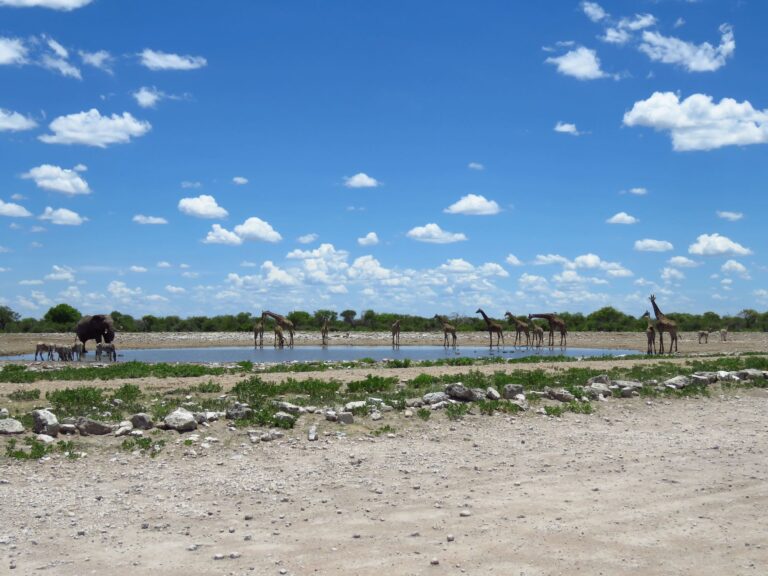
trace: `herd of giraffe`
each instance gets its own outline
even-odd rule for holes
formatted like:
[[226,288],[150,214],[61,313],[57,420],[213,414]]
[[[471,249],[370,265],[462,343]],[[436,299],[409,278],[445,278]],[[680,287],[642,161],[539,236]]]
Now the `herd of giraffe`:
[[[549,329],[548,347],[555,347],[555,331],[560,333],[559,347],[563,348],[567,347],[567,328],[564,320],[552,313],[529,314],[527,323],[507,311],[504,317],[514,325],[515,335],[514,346],[523,346],[523,334],[526,347],[543,347],[544,328],[532,320],[542,319],[547,321]],[[668,353],[677,352],[678,338],[677,323],[663,314],[657,305],[655,295],[648,297],[653,307],[655,322],[647,310],[640,318],[646,318],[647,354],[664,353],[664,332],[668,333],[670,338]],[[295,330],[293,322],[283,316],[270,311],[264,311],[254,327],[254,347],[263,347],[264,327],[270,319],[274,321],[274,348],[293,347]],[[476,313],[482,316],[489,334],[489,347],[494,348],[494,335],[496,335],[496,347],[504,346],[503,326],[491,318],[479,307]],[[457,348],[457,328],[448,322],[447,318],[436,314],[433,318],[441,324],[444,336],[443,344],[445,348]],[[391,324],[391,341],[393,349],[400,348],[400,319]],[[324,316],[321,323],[321,338],[323,346],[328,346],[330,317]],[[712,330],[698,332],[699,343],[706,343]],[[728,328],[719,331],[721,341],[727,341]],[[657,351],[656,342],[657,332],[659,337],[659,346]]]

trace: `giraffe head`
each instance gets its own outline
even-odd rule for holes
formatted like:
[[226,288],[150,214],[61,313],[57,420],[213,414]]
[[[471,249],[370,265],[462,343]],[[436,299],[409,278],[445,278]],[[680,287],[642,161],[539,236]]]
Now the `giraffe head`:
[[640,319],[646,318],[650,318],[650,313],[647,309],[641,316]]
[[651,294],[649,297],[649,299],[651,303],[655,303],[655,299],[656,299],[654,294]]

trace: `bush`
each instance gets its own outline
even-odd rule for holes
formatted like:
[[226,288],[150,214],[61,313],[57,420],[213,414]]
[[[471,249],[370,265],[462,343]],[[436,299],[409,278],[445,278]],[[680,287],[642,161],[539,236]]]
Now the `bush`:
[[14,401],[30,401],[39,399],[41,392],[39,389],[19,389],[8,394],[8,399]]

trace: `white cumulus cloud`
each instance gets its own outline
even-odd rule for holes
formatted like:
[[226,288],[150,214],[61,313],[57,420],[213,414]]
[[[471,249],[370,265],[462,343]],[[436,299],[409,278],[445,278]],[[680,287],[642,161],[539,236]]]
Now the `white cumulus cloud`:
[[698,236],[697,241],[689,246],[689,253],[699,255],[748,255],[753,254],[751,250],[728,238],[717,233],[712,234],[703,234]]
[[187,215],[202,218],[224,218],[228,216],[227,210],[217,204],[216,199],[212,196],[203,194],[197,197],[193,197],[183,198],[178,202],[178,210]]
[[378,235],[374,232],[370,232],[364,236],[357,239],[357,243],[361,246],[373,246],[378,244],[379,240]]
[[164,70],[190,70],[202,68],[207,65],[207,60],[203,57],[199,56],[181,55],[148,49],[144,49],[140,55],[142,65],[153,71]]
[[689,268],[696,267],[700,264],[693,260],[683,256],[674,256],[668,260],[668,265],[679,268]]
[[468,164],[468,168],[472,170],[478,171],[482,171],[486,168],[485,167],[482,163],[475,162],[471,162]]
[[110,74],[113,74],[114,57],[108,52],[104,50],[101,50],[94,52],[81,51],[78,52],[83,63],[87,65],[101,70]]
[[743,219],[744,214],[740,212],[726,211],[717,211],[716,213],[719,218],[734,222]]
[[494,215],[500,213],[500,207],[495,201],[486,199],[483,195],[468,194],[444,210],[445,213],[453,214],[476,215]]
[[600,61],[595,50],[581,46],[560,56],[547,58],[545,62],[556,66],[559,73],[576,78],[580,80],[589,80],[603,78],[608,75],[601,69]]
[[234,232],[244,240],[253,240],[274,243],[281,241],[282,237],[269,223],[257,217],[250,217],[242,224],[235,226]]
[[298,242],[302,244],[309,244],[316,241],[319,237],[318,234],[314,233],[310,233],[300,236],[297,240]]
[[243,241],[241,237],[237,234],[224,228],[218,224],[213,224],[212,229],[207,235],[203,242],[207,244],[221,244],[235,246],[241,245]]
[[608,15],[604,9],[597,2],[585,1],[580,4],[584,13],[590,20],[594,22],[598,22],[606,18]]
[[349,177],[344,178],[344,186],[351,188],[371,188],[380,186],[382,184],[377,180],[362,172],[361,172]]
[[0,65],[21,65],[26,63],[28,50],[22,40],[14,38],[0,37]]
[[19,7],[40,7],[63,11],[71,11],[85,6],[91,3],[94,0],[0,0],[0,6]]
[[513,254],[509,254],[506,258],[506,262],[511,265],[514,266],[519,266],[523,265],[523,262]]
[[13,217],[29,217],[32,215],[27,209],[22,206],[18,204],[12,203],[7,203],[0,199],[0,216]]
[[89,195],[91,191],[88,184],[79,173],[86,171],[86,167],[81,165],[76,166],[72,169],[67,169],[52,165],[44,164],[28,170],[30,171],[23,174],[22,178],[34,180],[37,187],[69,195]]
[[237,176],[233,178],[233,183],[236,185],[244,185],[248,183],[250,181],[246,178],[241,176]]
[[422,242],[441,244],[453,243],[468,240],[464,233],[455,233],[442,230],[436,223],[429,223],[424,226],[415,227],[407,232],[407,236],[412,239]]
[[627,213],[622,211],[609,218],[606,222],[610,224],[634,224],[640,221],[636,217],[632,216]]
[[138,273],[144,273],[148,271],[149,270],[145,267],[136,265],[132,265],[129,269],[131,272]]
[[53,134],[46,134],[39,137],[42,142],[53,144],[79,144],[104,148],[112,144],[127,143],[133,138],[141,137],[150,130],[152,125],[148,122],[138,120],[126,111],[121,115],[102,116],[96,108],[88,111],[58,117],[51,122],[49,127]]
[[556,132],[569,134],[575,136],[579,136],[581,134],[574,123],[567,123],[558,121],[554,128]]
[[166,291],[172,294],[182,294],[186,292],[185,288],[172,285],[166,285],[165,288]]
[[161,225],[169,223],[165,218],[138,214],[133,216],[132,221],[139,224],[146,225]]
[[638,251],[658,252],[671,251],[674,247],[670,242],[662,240],[648,239],[636,240],[634,244],[634,249]]
[[17,112],[0,108],[0,132],[7,131],[12,132],[28,130],[36,127],[37,123],[33,120],[24,116]]
[[52,265],[52,272],[45,276],[45,280],[61,281],[75,282],[74,270],[68,267],[64,266]]
[[144,86],[132,94],[138,105],[143,108],[154,108],[160,100],[161,100],[167,96],[155,87],[148,87]]
[[732,29],[729,25],[724,24],[720,27],[721,37],[719,46],[714,46],[707,42],[698,45],[673,37],[667,37],[658,32],[644,30],[639,50],[647,55],[652,60],[681,66],[690,72],[708,72],[715,71],[725,65],[728,58],[732,57],[735,51],[736,45]]
[[664,267],[661,273],[661,279],[666,282],[670,282],[679,281],[685,279],[685,274],[679,270],[675,268],[669,267]]
[[43,214],[38,218],[49,221],[53,224],[59,225],[78,226],[87,221],[87,218],[81,216],[75,212],[65,208],[54,209],[50,207],[46,207]]
[[755,110],[749,101],[740,102],[730,98],[724,98],[718,103],[714,103],[712,97],[704,94],[694,94],[681,101],[677,94],[670,92],[656,92],[646,100],[636,102],[631,110],[624,115],[623,121],[626,126],[643,126],[670,133],[674,149],[678,151],[709,150],[731,145],[743,146],[768,142],[768,110]]
[[745,279],[751,279],[747,269],[744,265],[737,261],[732,259],[728,259],[721,267],[721,272],[728,274],[735,274],[740,276]]

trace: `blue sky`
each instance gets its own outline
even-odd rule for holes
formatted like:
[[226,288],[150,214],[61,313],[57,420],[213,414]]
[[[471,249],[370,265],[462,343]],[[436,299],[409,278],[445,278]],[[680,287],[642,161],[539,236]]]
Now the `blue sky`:
[[655,291],[663,310],[730,313],[768,306],[762,199],[768,168],[768,82],[763,74],[768,6],[755,0],[653,0],[589,2],[425,1],[324,2],[43,0],[0,0],[0,302],[27,316],[40,316],[54,303],[68,302],[87,314],[117,309],[130,314],[182,315],[351,308],[421,314],[472,314],[479,305],[494,315],[560,310],[588,312],[609,305],[639,316],[648,306],[647,295]]

